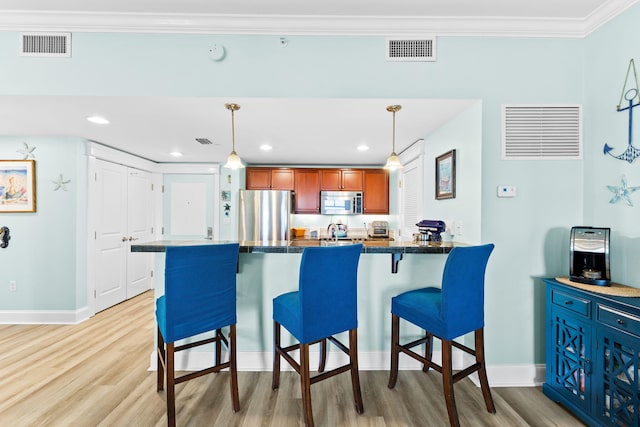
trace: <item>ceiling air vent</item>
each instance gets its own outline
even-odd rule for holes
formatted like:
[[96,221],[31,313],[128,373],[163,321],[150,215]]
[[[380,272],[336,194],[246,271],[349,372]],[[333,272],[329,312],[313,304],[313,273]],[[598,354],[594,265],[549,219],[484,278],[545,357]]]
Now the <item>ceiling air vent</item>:
[[504,105],[503,110],[503,159],[527,159],[531,160],[540,159],[578,159],[582,158],[581,105]]
[[51,33],[35,32],[33,33],[21,33],[20,56],[51,57],[71,57],[71,33]]
[[196,141],[203,145],[209,145],[213,144],[212,141],[206,138],[195,138]]
[[387,50],[386,57],[387,61],[436,61],[436,56],[435,50],[436,46],[436,41],[435,36],[431,38],[387,38]]

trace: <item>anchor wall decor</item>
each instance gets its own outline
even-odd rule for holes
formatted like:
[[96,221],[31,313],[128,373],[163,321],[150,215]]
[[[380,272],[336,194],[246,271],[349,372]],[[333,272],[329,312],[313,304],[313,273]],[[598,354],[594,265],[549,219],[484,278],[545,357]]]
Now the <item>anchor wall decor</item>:
[[[619,112],[628,110],[628,145],[626,149],[622,154],[616,155],[612,154],[613,147],[612,147],[605,143],[603,150],[604,155],[608,154],[614,158],[632,163],[636,158],[640,156],[640,150],[633,145],[632,137],[633,123],[633,108],[637,107],[640,103],[640,98],[637,75],[634,60],[631,58],[627,71],[619,102],[615,109]],[[634,86],[627,89],[627,85],[631,71],[633,71],[633,80]],[[621,108],[622,101],[623,97],[628,103],[628,106]]]

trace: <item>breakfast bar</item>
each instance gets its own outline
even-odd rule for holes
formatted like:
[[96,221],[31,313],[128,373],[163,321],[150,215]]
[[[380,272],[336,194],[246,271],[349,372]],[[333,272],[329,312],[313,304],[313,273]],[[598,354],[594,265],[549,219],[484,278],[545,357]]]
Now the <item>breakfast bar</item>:
[[[391,333],[390,298],[400,292],[422,286],[439,286],[444,265],[448,254],[454,247],[467,245],[451,242],[404,242],[384,240],[368,240],[361,242],[363,246],[358,269],[358,331],[361,369],[387,369],[389,362],[389,345]],[[297,289],[301,255],[305,247],[353,244],[351,241],[329,241],[306,239],[288,241],[259,242],[255,241],[241,241],[237,277],[237,316],[238,362],[240,370],[270,370],[272,361],[272,299],[285,292]],[[134,244],[130,247],[132,252],[157,252],[155,263],[154,291],[159,295],[163,294],[164,251],[167,246],[201,245],[219,244],[225,242],[204,240],[165,240]],[[420,330],[407,327],[402,330],[402,336],[419,336]],[[186,370],[200,359],[192,354],[183,364]],[[328,364],[337,363],[339,355],[330,352]],[[329,281],[333,273],[329,269],[326,273]],[[399,259],[403,259],[400,267],[396,269]],[[388,268],[391,255],[392,269]]]

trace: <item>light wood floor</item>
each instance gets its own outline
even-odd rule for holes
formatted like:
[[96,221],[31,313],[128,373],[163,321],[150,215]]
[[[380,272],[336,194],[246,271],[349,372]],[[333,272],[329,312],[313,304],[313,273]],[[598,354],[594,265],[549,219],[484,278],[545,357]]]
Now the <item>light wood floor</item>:
[[[155,389],[155,372],[148,371],[149,355],[153,349],[154,333],[153,295],[151,291],[102,312],[80,325],[0,325],[0,426],[166,426],[164,391],[158,394]],[[317,426],[448,426],[448,421],[441,386],[441,376],[434,372],[426,375],[420,371],[401,371],[395,390],[387,389],[388,373],[383,371],[360,371],[365,413],[357,416],[354,408],[348,373],[312,385],[314,418]],[[270,372],[239,372],[240,413],[233,413],[230,404],[227,372],[205,376],[177,386],[177,421],[179,426],[265,426],[282,427],[302,425],[299,379],[293,371],[282,372],[280,389],[272,392]],[[583,426],[580,422],[560,406],[547,399],[538,388],[492,388],[497,415],[486,413],[480,390],[467,379],[457,383],[455,389],[462,426]]]

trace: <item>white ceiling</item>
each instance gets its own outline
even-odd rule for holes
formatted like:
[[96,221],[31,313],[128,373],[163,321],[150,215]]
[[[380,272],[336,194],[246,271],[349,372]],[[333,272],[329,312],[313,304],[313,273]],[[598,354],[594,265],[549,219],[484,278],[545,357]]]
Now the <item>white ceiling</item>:
[[[223,107],[226,102],[238,102],[242,107],[236,114],[236,150],[246,162],[262,164],[333,164],[374,165],[383,163],[391,148],[391,114],[385,110],[387,105],[399,103],[404,107],[397,115],[396,151],[400,151],[417,139],[425,136],[469,106],[473,100],[362,99],[204,98],[4,96],[0,99],[0,134],[17,136],[68,135],[83,137],[159,162],[177,161],[167,153],[178,149],[185,154],[179,162],[223,162],[231,149],[231,114]],[[205,33],[324,34],[423,34],[426,27],[431,35],[466,34],[582,37],[640,0],[366,0],[307,2],[296,0],[235,0],[226,2],[211,0],[2,0],[0,7],[0,31],[104,31]],[[100,114],[112,120],[109,126],[92,125],[84,119],[90,114]],[[194,140],[199,137],[209,138],[214,144],[203,147]],[[264,153],[257,147],[266,141],[274,150]],[[362,154],[355,149],[361,142],[372,147]]]

